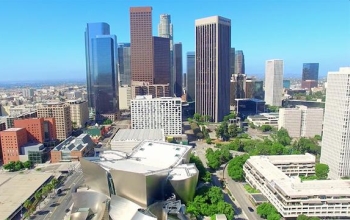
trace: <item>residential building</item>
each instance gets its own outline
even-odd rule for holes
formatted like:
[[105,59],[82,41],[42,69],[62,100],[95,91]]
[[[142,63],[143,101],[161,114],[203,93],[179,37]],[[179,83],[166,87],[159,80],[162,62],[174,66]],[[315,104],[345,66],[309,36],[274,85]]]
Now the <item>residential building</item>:
[[[47,103],[42,106],[38,108],[38,117],[50,118],[54,118],[55,119],[56,129],[57,139],[60,140],[64,140],[71,135],[72,131],[72,122],[70,114],[70,106],[67,104],[59,102],[53,102],[51,103]],[[53,131],[53,127],[51,130]]]
[[93,75],[92,56],[92,39],[99,35],[109,35],[110,33],[110,28],[109,24],[101,22],[102,23],[88,23],[86,28],[85,35],[85,45],[86,65],[86,70],[87,86],[88,100],[88,104],[90,108],[94,108],[93,95],[93,86],[92,79]]
[[131,94],[132,99],[135,99],[136,96],[149,95],[151,95],[153,98],[168,97],[170,96],[170,88],[169,83],[165,84],[152,84],[145,82],[140,82],[132,81]]
[[86,101],[74,100],[68,100],[67,103],[69,104],[70,108],[70,114],[74,129],[75,128],[82,128],[86,127],[89,121],[89,115],[88,104]]
[[350,180],[324,180],[302,181],[299,176],[306,176],[314,174],[315,170],[315,156],[308,154],[303,155],[289,155],[267,156],[251,156],[246,162],[243,167],[245,175],[246,182],[253,187],[260,191],[284,218],[295,218],[303,214],[309,217],[330,218],[340,218],[347,219],[350,215],[350,192],[349,190]]
[[245,66],[244,55],[242,50],[237,50],[235,53],[235,72],[233,73],[238,74],[245,74]]
[[231,48],[230,53],[230,75],[235,74],[235,63],[236,65],[235,58],[235,48]]
[[44,118],[32,118],[30,119],[18,119],[14,120],[14,127],[17,128],[25,128],[27,132],[27,141],[33,143],[44,143],[45,139],[44,132]]
[[236,104],[236,99],[240,99],[245,98],[245,89],[246,79],[246,75],[242,74],[232,74],[230,82],[230,106],[235,106]]
[[324,112],[324,108],[310,108],[301,105],[297,105],[296,108],[279,108],[279,116],[278,129],[285,128],[288,132],[291,137],[299,138],[300,137],[313,137],[316,135],[322,135],[322,128]]
[[161,97],[163,98],[154,98],[150,95],[145,96],[136,96],[136,98],[131,101],[131,129],[163,129],[165,135],[173,135],[182,134],[182,107],[181,98]]
[[113,138],[110,143],[111,145],[111,150],[115,150],[127,153],[131,153],[134,148],[139,144],[144,141],[148,140],[149,141],[165,141],[164,129],[119,129],[118,131]]
[[179,97],[181,97],[183,93],[182,82],[183,71],[182,58],[182,45],[181,43],[177,43],[175,44],[174,45],[174,49],[173,56],[174,54],[173,71],[173,76],[174,82],[173,86],[174,90],[174,96]]
[[7,164],[12,161],[18,161],[20,158],[20,153],[21,147],[23,147],[27,142],[27,132],[25,128],[10,128],[8,129],[0,132],[1,146],[2,150],[3,164]]
[[153,64],[153,72],[154,70],[153,77],[153,83],[156,84],[167,84],[171,82],[171,74],[170,72],[171,68],[170,53],[169,38],[157,37],[153,37],[153,57],[154,55]]
[[190,102],[194,102],[195,100],[195,94],[196,82],[195,75],[196,77],[195,66],[195,52],[187,52],[187,101]]
[[119,87],[119,108],[121,111],[124,110],[129,110],[130,108],[130,102],[132,97],[131,87],[126,85],[123,85]]
[[302,77],[302,83],[301,87],[305,89],[312,90],[310,89],[318,86],[318,85],[319,63],[305,63],[303,64]]
[[54,148],[51,151],[51,163],[65,162],[72,161],[79,161],[81,157],[89,156],[89,153],[91,153],[95,145],[94,143],[88,134],[82,134],[77,137],[75,137],[71,136],[62,142]]
[[322,142],[321,153],[321,163],[324,163],[328,165],[330,170],[329,177],[333,179],[337,179],[343,177],[350,177],[350,132],[349,128],[350,114],[350,67],[344,67],[335,72],[329,72],[327,78],[326,102],[325,107]]
[[230,94],[226,91],[230,91],[230,60],[231,38],[231,23],[230,19],[225,18],[218,16],[214,16],[201,19],[195,20],[196,32],[196,64],[195,69],[196,73],[195,80],[196,78],[195,98],[196,102],[195,107],[196,112],[202,115],[207,115],[211,117],[214,122],[218,122],[222,121],[224,116],[228,115],[230,111]]
[[268,60],[266,61],[265,72],[265,101],[267,105],[274,106],[281,106],[282,104],[283,81],[283,60],[279,60],[275,59],[276,60]]
[[131,86],[131,71],[130,66],[131,52],[130,43],[118,43],[118,57],[119,71],[119,75],[118,80],[119,78],[119,86],[122,85],[126,85]]
[[134,81],[149,82],[147,83],[153,84],[154,76],[154,72],[153,68],[154,64],[153,48],[152,27],[152,7],[130,7],[130,28],[131,50],[131,80]]

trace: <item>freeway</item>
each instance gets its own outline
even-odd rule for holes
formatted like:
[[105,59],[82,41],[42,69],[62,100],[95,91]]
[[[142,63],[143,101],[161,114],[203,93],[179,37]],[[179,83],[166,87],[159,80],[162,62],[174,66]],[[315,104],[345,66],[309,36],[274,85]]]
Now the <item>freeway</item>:
[[40,207],[40,208],[31,219],[42,220],[49,220],[49,219],[53,220],[64,219],[68,210],[72,204],[72,192],[74,188],[79,186],[84,183],[83,182],[83,177],[82,173],[79,169],[78,171],[73,171],[73,172],[68,178],[62,187],[62,194],[60,195],[54,195],[54,197],[45,203],[44,202],[44,207]]

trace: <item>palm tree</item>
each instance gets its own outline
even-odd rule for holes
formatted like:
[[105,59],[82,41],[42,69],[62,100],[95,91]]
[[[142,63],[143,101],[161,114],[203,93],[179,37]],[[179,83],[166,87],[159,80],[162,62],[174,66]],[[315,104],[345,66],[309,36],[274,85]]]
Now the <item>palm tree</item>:
[[41,190],[37,191],[34,195],[35,199],[38,201],[41,199],[42,195]]
[[49,185],[47,185],[43,187],[42,190],[42,194],[45,198],[46,197],[50,190],[48,186]]
[[50,183],[51,185],[52,183],[53,188],[57,188],[56,187],[58,184],[59,183],[57,179],[55,178],[53,178]]
[[32,202],[30,200],[26,200],[23,205],[26,209],[27,211],[28,213],[28,211],[32,205]]

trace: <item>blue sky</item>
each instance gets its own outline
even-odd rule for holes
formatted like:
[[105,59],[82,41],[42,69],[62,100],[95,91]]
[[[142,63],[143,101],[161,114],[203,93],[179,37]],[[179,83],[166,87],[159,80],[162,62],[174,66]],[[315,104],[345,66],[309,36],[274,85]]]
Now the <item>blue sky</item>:
[[[153,6],[153,34],[157,36],[157,27],[160,13],[166,13],[171,14],[174,27],[174,42],[182,42],[184,54],[188,51],[194,51],[194,20],[200,18],[215,15],[223,16],[232,19],[232,47],[245,51],[246,73],[250,75],[263,76],[265,60],[277,58],[285,60],[285,77],[300,77],[303,62],[320,62],[320,75],[325,76],[328,71],[338,70],[339,66],[350,66],[350,0],[152,0],[45,0],[0,0],[0,81],[38,79],[85,79],[85,61],[84,32],[86,23],[103,21],[109,23],[111,27],[111,33],[116,34],[119,42],[130,42],[129,23],[129,6]],[[184,68],[186,63],[184,58]]]

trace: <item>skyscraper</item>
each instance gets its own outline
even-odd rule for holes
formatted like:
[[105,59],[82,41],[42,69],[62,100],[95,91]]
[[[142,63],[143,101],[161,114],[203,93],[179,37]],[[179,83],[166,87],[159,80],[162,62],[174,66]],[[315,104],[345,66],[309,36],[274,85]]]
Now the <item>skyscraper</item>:
[[131,78],[130,59],[130,51],[131,51],[130,47],[130,43],[119,43],[118,46],[118,54],[119,72],[119,76],[118,78],[120,83],[118,84],[122,85],[126,85],[131,86]]
[[235,53],[235,74],[245,74],[245,66],[244,55],[242,50],[237,50]]
[[160,17],[160,22],[158,25],[158,36],[161,37],[165,38],[169,38],[170,42],[170,51],[174,50],[173,49],[173,26],[171,22],[171,16],[168,14],[161,14]]
[[235,73],[235,48],[231,48],[230,53],[230,73],[231,75]]
[[195,52],[187,52],[187,100],[188,102],[192,102],[195,101],[195,89],[196,85],[195,76]]
[[168,38],[158,37],[153,37],[153,54],[154,58],[153,59],[154,65],[153,69],[154,73],[153,78],[153,83],[156,84],[169,84],[171,81],[170,67],[171,63],[170,58],[170,49],[169,42],[170,42]]
[[130,27],[131,49],[131,81],[138,81],[147,82],[153,85],[153,69],[154,63],[153,49],[152,26],[152,7],[130,7]]
[[89,108],[93,108],[93,99],[92,86],[91,81],[93,77],[92,72],[93,68],[92,67],[92,45],[91,40],[97,36],[100,35],[109,35],[110,33],[110,28],[109,24],[105,23],[88,23],[85,32],[85,46],[86,66],[86,70],[87,86],[88,100],[88,104]]
[[116,36],[112,35],[103,35],[92,39],[91,42],[92,48],[91,52],[92,56],[92,68],[91,72],[92,76],[91,81],[92,88],[90,91],[92,94],[92,105],[96,115],[96,120],[102,120],[107,117],[114,120],[119,109],[118,106],[118,99],[117,94],[118,94],[117,71],[117,46]]
[[319,67],[319,63],[305,63],[303,64],[302,77],[302,88],[310,89],[318,86],[318,79]]
[[326,94],[325,111],[323,125],[323,133],[321,153],[321,163],[328,164],[330,171],[328,176],[333,179],[338,179],[342,177],[350,176],[350,131],[349,127],[350,117],[350,67],[343,67],[345,68],[340,68],[338,72],[329,72],[327,79],[327,87]]
[[182,56],[182,44],[180,43],[176,43],[174,46],[174,69],[173,73],[174,75],[174,95],[177,97],[181,97],[183,92],[182,91],[182,77],[183,73]]
[[230,95],[228,91],[230,90],[230,61],[231,39],[231,20],[229,19],[218,16],[206,17],[208,18],[199,19],[195,21],[196,31],[196,65],[195,69],[196,75],[196,112],[202,115],[207,115],[211,117],[214,122],[222,121],[223,117],[230,113]]
[[281,106],[282,102],[283,80],[283,60],[273,59],[275,60],[268,60],[266,61],[265,72],[265,101],[267,105],[276,106]]

